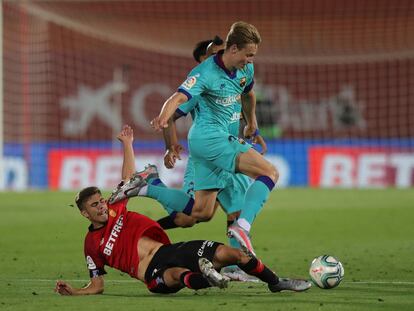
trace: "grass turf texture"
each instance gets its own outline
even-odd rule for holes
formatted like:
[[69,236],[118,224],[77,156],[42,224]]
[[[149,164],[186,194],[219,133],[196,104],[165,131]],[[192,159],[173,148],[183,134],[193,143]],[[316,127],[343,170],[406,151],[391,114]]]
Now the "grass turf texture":
[[[309,264],[314,257],[327,253],[338,257],[345,266],[345,278],[338,288],[326,291],[315,287],[304,293],[270,293],[264,284],[232,282],[227,290],[210,289],[194,292],[186,289],[174,295],[166,296],[150,294],[143,284],[118,271],[108,268],[104,295],[83,297],[61,297],[53,292],[55,279],[69,280],[72,285],[79,287],[87,283],[88,275],[83,256],[83,241],[88,225],[87,221],[79,215],[77,209],[67,206],[73,202],[74,193],[52,192],[0,193],[1,210],[0,225],[0,310],[179,310],[261,310],[414,310],[414,269],[412,265],[414,245],[414,190],[338,190],[288,189],[274,191],[256,222],[252,231],[256,251],[266,264],[282,276],[307,277]],[[219,211],[212,222],[200,224],[190,229],[174,229],[169,234],[174,242],[193,239],[205,239],[225,241],[225,216]],[[155,201],[141,198],[131,200],[128,209],[141,212],[155,219],[165,214]]]

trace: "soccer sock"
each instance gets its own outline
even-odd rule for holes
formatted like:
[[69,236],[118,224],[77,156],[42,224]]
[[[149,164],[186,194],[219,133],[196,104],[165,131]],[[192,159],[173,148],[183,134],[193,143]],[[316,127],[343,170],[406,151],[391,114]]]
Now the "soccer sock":
[[[164,217],[158,220],[157,219],[157,223],[159,223],[161,227],[165,230],[176,228],[179,227],[175,224],[174,219],[174,217],[172,217],[173,214]],[[175,214],[174,215],[175,217]]]
[[[172,214],[174,212],[183,212],[190,215],[194,204],[194,200],[182,190],[168,188],[164,186],[160,186],[159,184],[148,184],[148,188],[146,196],[152,198],[156,200],[161,204],[168,214]],[[153,182],[157,180],[156,178]]]
[[201,273],[197,273],[189,271],[185,271],[187,272],[183,272],[180,276],[180,281],[182,285],[190,289],[192,289],[196,290],[206,288],[211,286]]
[[245,195],[245,202],[241,210],[241,215],[240,213],[239,219],[245,219],[251,226],[256,216],[260,211],[267,200],[271,190],[273,189],[275,185],[273,181],[267,176],[259,176],[250,186],[247,191]]
[[234,248],[240,249],[240,244],[234,237],[230,237],[232,238],[229,238],[229,245]]
[[149,190],[148,190],[150,186],[155,186],[164,188],[168,188],[167,187],[159,178],[151,178],[147,180],[147,185],[146,185],[139,190],[138,196],[149,196],[148,193]]
[[277,284],[279,281],[279,279],[274,272],[273,272],[268,268],[258,259],[254,257],[252,257],[248,263],[244,264],[238,264],[238,265],[242,270],[248,274],[255,276],[264,282],[268,283],[269,284]]
[[147,182],[148,185],[151,185],[149,184],[156,186],[167,188],[167,186],[158,178],[150,178]]

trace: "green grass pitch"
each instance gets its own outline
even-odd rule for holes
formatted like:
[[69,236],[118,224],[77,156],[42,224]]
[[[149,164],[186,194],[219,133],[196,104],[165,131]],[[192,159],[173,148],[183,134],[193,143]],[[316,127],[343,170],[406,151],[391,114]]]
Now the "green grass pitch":
[[[258,256],[281,276],[308,277],[309,264],[314,257],[327,253],[338,257],[345,266],[345,278],[338,288],[325,291],[314,286],[306,293],[270,293],[264,284],[232,282],[227,290],[211,289],[194,292],[186,289],[174,295],[166,296],[150,294],[143,284],[119,272],[109,268],[103,295],[78,297],[61,297],[53,292],[55,279],[71,280],[72,285],[81,286],[87,282],[88,276],[83,256],[83,241],[88,223],[74,208],[70,207],[75,193],[48,192],[0,193],[0,310],[139,310],[143,311],[160,310],[182,311],[223,310],[397,310],[414,310],[414,190],[340,190],[288,189],[274,191],[252,229],[253,240]],[[219,211],[212,222],[200,224],[190,229],[176,229],[169,232],[173,241],[196,239],[205,239],[225,241],[225,216]],[[164,215],[161,208],[155,201],[139,198],[130,200],[129,208],[155,218]]]

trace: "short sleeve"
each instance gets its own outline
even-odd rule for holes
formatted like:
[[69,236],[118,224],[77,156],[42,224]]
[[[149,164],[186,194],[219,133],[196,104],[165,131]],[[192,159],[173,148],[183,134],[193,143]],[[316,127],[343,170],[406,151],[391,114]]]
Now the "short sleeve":
[[195,97],[192,98],[192,99],[182,104],[177,108],[176,112],[182,116],[185,116],[193,110],[194,110],[198,102],[197,98]]
[[252,89],[254,84],[254,65],[251,63],[250,62],[247,66],[246,71],[247,76],[246,83],[247,81],[245,88],[243,89],[243,93],[245,94],[249,93]]
[[202,70],[204,67],[202,63],[192,70],[185,81],[179,86],[178,91],[186,95],[189,100],[196,96],[201,95],[208,87],[208,78],[206,73]]
[[104,261],[99,255],[98,250],[94,248],[90,240],[86,238],[85,243],[85,249],[84,249],[86,264],[87,264],[87,268],[89,271],[90,277],[92,278],[100,276],[106,274],[106,272],[104,268]]

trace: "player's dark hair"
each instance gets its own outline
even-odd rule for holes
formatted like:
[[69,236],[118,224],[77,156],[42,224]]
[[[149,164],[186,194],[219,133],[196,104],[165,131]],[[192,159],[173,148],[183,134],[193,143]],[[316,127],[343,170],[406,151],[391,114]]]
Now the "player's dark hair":
[[208,46],[212,43],[215,45],[221,45],[223,44],[223,40],[218,36],[216,35],[213,39],[201,41],[197,43],[193,51],[193,56],[195,60],[199,63],[201,63],[201,56],[205,56],[207,54],[207,50]]
[[218,45],[222,45],[224,42],[222,38],[220,38],[217,34],[213,39],[213,41],[212,39],[213,44]]
[[261,41],[261,37],[256,27],[243,21],[239,21],[234,23],[231,27],[226,39],[226,49],[230,48],[232,45],[236,44],[237,48],[241,49],[245,47],[245,45],[253,43],[254,44],[259,44]]
[[83,189],[77,194],[75,198],[75,202],[79,210],[83,210],[84,208],[83,204],[93,195],[99,193],[97,194],[101,194],[101,193],[100,189],[94,186],[90,186],[92,187],[87,187]]
[[193,51],[193,58],[199,63],[201,62],[200,57],[206,55],[206,50],[208,46],[214,40],[205,40],[197,43]]

